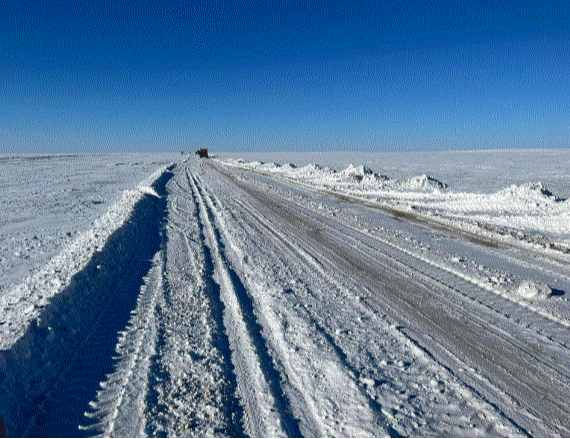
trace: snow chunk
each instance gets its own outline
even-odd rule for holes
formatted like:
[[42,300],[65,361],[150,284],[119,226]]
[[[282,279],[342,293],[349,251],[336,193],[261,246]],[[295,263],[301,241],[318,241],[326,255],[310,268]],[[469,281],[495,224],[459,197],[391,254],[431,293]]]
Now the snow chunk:
[[317,164],[312,163],[314,164],[309,164],[303,167],[298,169],[298,173],[301,174],[312,175],[317,174],[321,174],[322,172],[320,171],[324,171],[324,168]]
[[317,164],[309,164],[304,167],[293,169],[289,176],[293,178],[297,179],[313,181],[317,183],[322,182],[331,178],[335,173],[335,171],[330,169],[327,167],[324,168]]
[[138,190],[143,193],[159,198],[161,198],[159,194],[151,187],[149,186],[142,185],[138,187]]
[[292,170],[297,168],[297,166],[293,164],[289,163],[285,163],[287,164],[282,165],[282,169],[288,171]]
[[273,163],[261,163],[258,167],[259,170],[263,172],[267,172],[269,173],[274,172],[278,172],[281,165]]
[[517,292],[520,296],[526,299],[544,299],[550,297],[552,294],[552,289],[548,285],[530,280],[525,280],[518,286]]
[[373,175],[374,173],[371,169],[363,165],[356,167],[354,165],[350,164],[347,168],[340,172],[340,175],[343,175],[349,177],[359,177],[359,179],[361,179],[365,176],[369,175]]

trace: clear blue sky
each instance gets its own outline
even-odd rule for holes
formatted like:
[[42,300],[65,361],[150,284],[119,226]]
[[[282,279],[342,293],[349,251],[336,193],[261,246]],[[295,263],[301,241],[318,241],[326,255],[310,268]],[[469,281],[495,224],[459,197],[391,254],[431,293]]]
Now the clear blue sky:
[[9,1],[0,4],[0,153],[175,151],[207,146],[216,151],[294,150],[303,151],[362,150],[371,151],[538,147],[570,147],[570,1],[410,1],[235,1],[186,0],[163,2],[83,1]]

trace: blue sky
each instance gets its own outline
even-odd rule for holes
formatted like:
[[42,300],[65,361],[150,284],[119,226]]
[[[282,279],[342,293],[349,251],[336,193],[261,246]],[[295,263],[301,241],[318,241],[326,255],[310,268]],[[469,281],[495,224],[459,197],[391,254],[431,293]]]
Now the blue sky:
[[371,1],[199,1],[139,2],[66,0],[3,2],[0,8],[0,153],[163,151],[191,150],[205,145],[215,151],[378,151],[515,148],[570,147],[570,1]]

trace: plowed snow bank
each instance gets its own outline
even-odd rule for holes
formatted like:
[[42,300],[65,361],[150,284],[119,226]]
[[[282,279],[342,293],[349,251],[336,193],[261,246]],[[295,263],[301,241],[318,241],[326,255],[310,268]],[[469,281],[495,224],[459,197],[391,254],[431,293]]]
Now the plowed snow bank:
[[570,249],[570,201],[554,196],[540,181],[511,186],[493,193],[455,192],[444,183],[426,174],[415,176],[406,180],[393,179],[375,172],[365,166],[349,166],[340,172],[315,164],[310,164],[299,168],[291,164],[281,165],[271,163],[249,162],[239,159],[229,159],[221,163],[283,178],[319,189],[364,199],[368,201],[441,218],[446,220],[466,222],[473,226],[483,225],[488,228],[519,238],[541,243],[551,243],[563,249]]

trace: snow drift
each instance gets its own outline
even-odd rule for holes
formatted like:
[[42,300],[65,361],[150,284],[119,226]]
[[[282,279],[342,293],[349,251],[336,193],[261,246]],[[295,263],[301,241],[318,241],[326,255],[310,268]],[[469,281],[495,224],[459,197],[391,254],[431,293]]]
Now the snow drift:
[[517,292],[520,296],[526,299],[545,299],[552,296],[552,289],[548,285],[530,280],[525,280],[518,286]]

